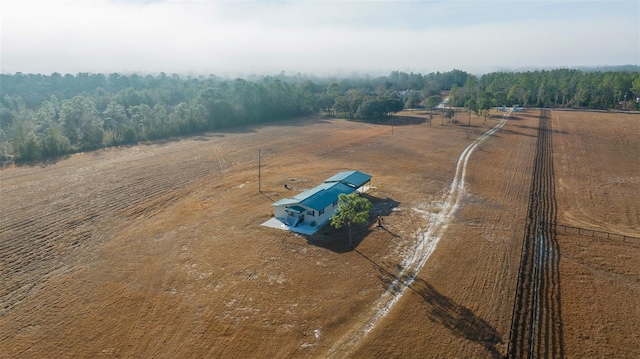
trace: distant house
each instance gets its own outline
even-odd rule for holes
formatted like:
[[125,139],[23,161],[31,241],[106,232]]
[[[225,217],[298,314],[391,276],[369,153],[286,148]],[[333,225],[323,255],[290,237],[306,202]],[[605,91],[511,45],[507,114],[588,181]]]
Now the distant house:
[[338,198],[340,194],[349,194],[355,192],[365,192],[369,187],[372,176],[358,171],[341,172],[329,178],[316,187],[301,193],[293,197],[282,199],[272,204],[274,208],[274,217],[293,230],[298,227],[305,227],[313,232],[326,224],[334,213],[338,203]]

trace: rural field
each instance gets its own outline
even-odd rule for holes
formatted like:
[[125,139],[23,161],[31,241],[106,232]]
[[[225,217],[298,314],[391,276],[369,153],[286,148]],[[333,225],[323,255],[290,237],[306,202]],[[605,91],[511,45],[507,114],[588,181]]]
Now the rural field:
[[[318,117],[309,117],[153,143],[76,154],[53,163],[0,170],[0,358],[152,357],[157,358],[240,357],[395,358],[424,357],[487,358],[536,356],[576,358],[595,357],[640,358],[640,192],[640,115],[587,112],[529,110],[504,119],[501,112],[486,120],[472,115],[469,128],[466,114],[458,114],[461,124],[442,124],[438,114],[430,125],[424,112],[399,112],[392,126]],[[354,229],[355,249],[347,248],[347,229],[324,228],[310,238],[260,225],[273,215],[271,203],[319,184],[328,177],[343,170],[358,170],[372,175],[372,188],[366,195],[384,220],[384,230],[371,224]],[[258,148],[262,154],[262,193],[258,191]]]

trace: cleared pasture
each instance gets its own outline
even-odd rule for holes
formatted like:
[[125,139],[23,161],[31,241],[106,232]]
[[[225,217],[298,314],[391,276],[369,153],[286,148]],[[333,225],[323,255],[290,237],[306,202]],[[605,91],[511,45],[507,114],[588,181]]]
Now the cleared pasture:
[[[472,116],[472,127],[449,124],[442,126],[437,115],[430,126],[424,113],[401,113],[391,126],[322,118],[306,118],[163,142],[79,154],[42,166],[12,168],[0,170],[0,352],[9,357],[325,357],[329,354],[351,357],[495,357],[506,351],[526,216],[538,122],[538,111],[519,113],[474,152],[466,172],[467,191],[460,208],[430,260],[391,312],[355,347],[343,352],[333,344],[368,318],[378,298],[390,289],[389,284],[433,214],[438,212],[455,170],[456,159],[465,146],[497,122],[499,115],[487,121]],[[638,177],[638,116],[553,111],[553,150],[559,223],[638,236],[638,183],[621,183],[606,179]],[[640,275],[627,265],[608,265],[614,255],[622,263],[638,263],[638,250],[594,244],[583,250],[582,238],[559,235],[564,355],[570,357],[591,356],[637,357],[640,348],[638,334]],[[354,168],[373,175],[373,190],[368,193],[376,211],[384,216],[385,230],[375,229],[375,223],[355,230],[356,250],[346,248],[346,230],[327,229],[310,238],[259,226],[272,214],[270,202],[292,195],[283,184],[297,191],[310,188],[335,172]],[[262,194],[257,191],[257,150],[262,150]],[[600,278],[592,300],[585,300],[585,283]],[[596,324],[587,319],[596,304],[599,309]],[[606,187],[608,202],[602,202],[601,187]],[[603,300],[622,293],[626,299]],[[594,258],[603,258],[594,268]]]

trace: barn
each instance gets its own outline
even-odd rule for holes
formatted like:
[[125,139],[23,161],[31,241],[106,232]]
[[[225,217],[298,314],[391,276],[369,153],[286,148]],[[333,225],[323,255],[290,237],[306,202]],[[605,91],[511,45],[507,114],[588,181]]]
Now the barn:
[[340,194],[349,194],[355,192],[364,192],[369,189],[372,176],[362,172],[356,171],[345,171],[337,174],[327,179],[321,184],[315,187],[290,198],[285,198],[273,203],[275,220],[281,222],[290,230],[307,234],[313,233],[326,224],[334,213],[338,203],[338,198]]

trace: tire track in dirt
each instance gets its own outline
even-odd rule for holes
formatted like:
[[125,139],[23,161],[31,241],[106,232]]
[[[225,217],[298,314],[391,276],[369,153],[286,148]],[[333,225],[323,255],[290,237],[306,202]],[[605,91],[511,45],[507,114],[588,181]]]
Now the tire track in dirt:
[[509,358],[560,358],[564,357],[559,268],[560,252],[556,236],[557,206],[555,194],[555,181],[552,152],[552,129],[550,111],[543,108],[540,113],[536,151],[534,162],[527,218],[517,285],[515,295],[508,351]]
[[392,289],[384,293],[374,306],[377,310],[371,317],[362,321],[362,326],[343,334],[330,349],[327,357],[345,357],[362,340],[393,307],[413,282],[435,249],[438,242],[446,230],[449,222],[458,208],[459,201],[464,195],[466,166],[471,155],[476,148],[489,137],[503,127],[512,112],[508,111],[503,116],[500,122],[477,138],[462,151],[456,164],[456,171],[445,199],[442,208],[432,219],[424,233],[419,234],[417,242],[413,251],[401,264],[402,269],[392,282],[388,283],[388,288]]

